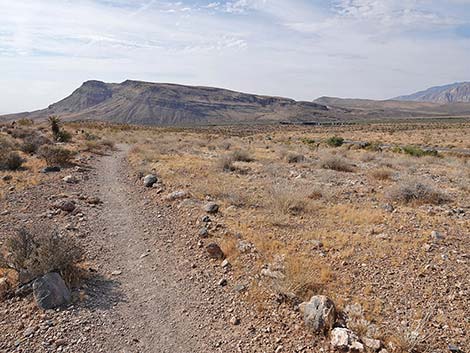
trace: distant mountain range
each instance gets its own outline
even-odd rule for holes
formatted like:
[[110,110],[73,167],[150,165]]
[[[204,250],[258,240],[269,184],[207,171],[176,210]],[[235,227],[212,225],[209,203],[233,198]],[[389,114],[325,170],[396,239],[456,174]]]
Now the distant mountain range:
[[373,120],[420,117],[463,116],[470,116],[470,83],[462,83],[434,88],[408,96],[404,96],[382,101],[357,99],[346,99],[331,97],[321,97],[312,102],[296,101],[292,99],[243,93],[219,88],[179,85],[166,83],[154,83],[128,80],[121,83],[108,83],[92,80],[84,83],[69,96],[45,109],[34,111],[0,116],[0,121],[9,121],[24,118],[43,120],[52,115],[56,115],[67,121],[80,120],[98,120],[119,123],[168,126],[173,125],[201,125],[271,123],[312,123],[334,121]]
[[434,87],[409,95],[396,97],[394,100],[404,101],[425,102],[430,102],[443,104],[452,103],[470,103],[470,82],[463,82],[459,83],[455,83],[447,85]]

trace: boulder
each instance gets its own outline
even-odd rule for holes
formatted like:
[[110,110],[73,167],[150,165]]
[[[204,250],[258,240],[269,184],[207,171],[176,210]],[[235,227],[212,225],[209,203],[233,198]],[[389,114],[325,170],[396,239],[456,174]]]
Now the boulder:
[[7,279],[2,277],[1,279],[0,277],[0,300],[4,298],[7,294],[9,290],[9,286],[7,280]]
[[58,166],[47,166],[40,171],[43,173],[60,172],[61,170],[62,169]]
[[188,197],[189,195],[190,194],[186,191],[174,191],[166,196],[165,199],[169,201],[172,201],[180,199],[184,199]]
[[152,174],[148,174],[150,175],[145,176],[143,182],[145,187],[152,187],[157,181],[158,180],[156,176]]
[[33,293],[37,304],[40,308],[45,310],[52,309],[71,303],[71,293],[59,273],[52,272],[36,279],[33,284]]
[[318,296],[314,296],[307,302],[302,303],[300,306],[300,310],[303,314],[303,318],[306,325],[309,329],[316,333],[321,332],[325,334],[332,328],[335,322],[336,316],[336,312],[334,304],[331,299],[325,296],[320,295]]
[[60,200],[54,204],[54,208],[56,208],[69,213],[74,211],[76,207],[75,203],[73,201],[69,200]]
[[208,229],[205,227],[204,227],[199,230],[199,237],[202,238],[207,238],[209,235]]
[[219,209],[219,205],[213,202],[210,202],[204,205],[204,211],[208,212],[206,213],[212,213],[210,214],[217,213]]
[[350,330],[346,328],[336,327],[331,332],[331,340],[330,342],[333,349],[344,351],[350,351],[357,352],[364,351],[364,345],[360,341],[358,337],[355,333]]
[[77,184],[79,181],[76,177],[72,175],[67,175],[69,176],[65,176],[62,180],[67,183],[72,184]]
[[216,259],[225,259],[225,255],[219,245],[215,243],[210,243],[212,244],[208,244],[206,248],[207,252],[211,258]]

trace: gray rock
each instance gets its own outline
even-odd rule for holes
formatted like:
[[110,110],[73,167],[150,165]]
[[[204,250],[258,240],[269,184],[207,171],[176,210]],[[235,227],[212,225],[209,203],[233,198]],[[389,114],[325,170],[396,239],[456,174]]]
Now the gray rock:
[[145,187],[152,187],[157,181],[157,177],[154,175],[152,174],[148,174],[150,175],[145,176],[143,182]]
[[212,244],[208,244],[206,248],[207,252],[211,258],[216,259],[225,259],[225,256],[222,250],[219,245],[215,243],[210,243]]
[[76,207],[76,206],[74,202],[69,200],[62,200],[60,201],[59,201],[54,204],[54,208],[56,208],[69,213],[74,211]]
[[64,281],[58,273],[52,272],[36,279],[33,284],[33,292],[37,305],[44,310],[53,309],[71,303],[71,294]]
[[189,195],[190,194],[186,191],[174,191],[166,196],[165,199],[170,201],[182,199],[187,198]]
[[79,181],[76,177],[72,175],[67,175],[69,176],[65,176],[62,180],[67,183],[72,184],[77,184]]
[[334,304],[331,299],[325,296],[320,295],[318,296],[313,296],[309,302],[305,302],[300,305],[300,310],[303,314],[303,318],[306,325],[311,330],[316,333],[321,332],[325,334],[332,328],[336,318],[336,312]]
[[442,240],[444,238],[442,234],[440,232],[436,231],[432,231],[431,234],[431,238],[434,240]]
[[61,170],[62,169],[58,166],[47,166],[40,171],[43,173],[60,172]]
[[213,202],[208,202],[204,207],[204,211],[206,211],[208,213],[214,214],[212,213],[217,213],[219,209],[219,205]]
[[366,337],[362,339],[362,341],[365,346],[365,347],[369,348],[374,351],[379,351],[382,346],[382,344],[380,340],[369,338]]
[[334,328],[331,332],[331,341],[330,341],[332,348],[343,351],[364,351],[364,345],[360,342],[358,337],[355,333],[350,330],[346,328],[342,328],[338,327],[339,328]]
[[199,230],[199,236],[202,238],[207,238],[209,235],[208,229],[205,227],[204,227]]
[[4,175],[2,178],[3,181],[8,181],[12,180],[12,176],[10,175]]
[[202,217],[201,220],[203,223],[207,223],[211,222],[211,220],[209,216],[207,215],[206,215]]

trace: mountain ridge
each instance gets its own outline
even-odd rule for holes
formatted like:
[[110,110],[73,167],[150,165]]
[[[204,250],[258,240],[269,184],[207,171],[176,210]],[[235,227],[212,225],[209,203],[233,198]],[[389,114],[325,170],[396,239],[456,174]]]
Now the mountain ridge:
[[424,102],[429,102],[445,104],[446,103],[470,103],[470,82],[466,81],[444,85],[431,87],[425,90],[414,93],[408,95],[400,96],[393,98],[393,100],[405,101]]

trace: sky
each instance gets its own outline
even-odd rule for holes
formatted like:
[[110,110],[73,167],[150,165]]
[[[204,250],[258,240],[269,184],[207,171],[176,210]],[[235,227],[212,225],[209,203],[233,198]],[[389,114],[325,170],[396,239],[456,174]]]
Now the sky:
[[442,84],[470,80],[470,0],[190,0],[170,1],[148,0],[0,0],[0,114],[41,109],[65,97],[87,80],[94,79],[109,82],[121,82],[127,79],[221,87],[245,92],[281,96],[310,101],[320,96],[385,99]]

